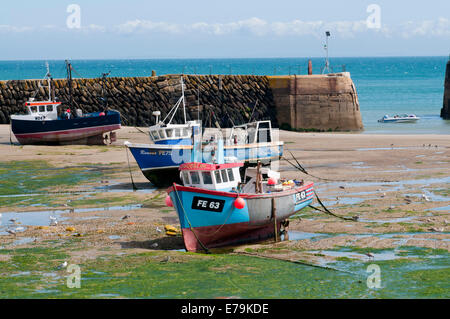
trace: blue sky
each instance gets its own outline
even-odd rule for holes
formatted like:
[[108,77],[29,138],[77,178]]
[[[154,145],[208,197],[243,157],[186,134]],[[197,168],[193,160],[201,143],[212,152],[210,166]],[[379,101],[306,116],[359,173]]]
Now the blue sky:
[[[220,1],[208,0],[173,1],[103,0],[92,1],[78,0],[54,0],[32,1],[17,0],[4,2],[0,11],[0,40],[2,44],[0,60],[31,59],[154,58],[314,57],[323,56],[324,32],[328,29],[331,33],[329,48],[331,56],[405,56],[450,55],[450,0],[409,1],[397,0],[344,0],[340,1],[320,0],[301,1],[287,0],[234,0]],[[66,21],[71,14],[67,9],[71,3],[80,7],[80,28],[69,28]],[[366,12],[370,4],[375,4],[379,10],[379,20],[375,19],[375,11]],[[366,23],[369,16],[372,22],[381,22],[377,27],[371,27]]]

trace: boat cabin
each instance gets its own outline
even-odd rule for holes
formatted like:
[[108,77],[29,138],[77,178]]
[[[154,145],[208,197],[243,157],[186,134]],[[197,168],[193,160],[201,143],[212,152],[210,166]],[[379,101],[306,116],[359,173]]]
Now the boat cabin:
[[57,120],[58,116],[57,107],[61,105],[61,102],[50,101],[34,101],[34,99],[30,99],[30,101],[26,102],[25,105],[27,109],[27,114],[23,115],[12,115],[11,117],[12,119],[35,120]]
[[243,166],[243,163],[212,164],[195,162],[181,164],[179,168],[180,172],[180,177],[184,186],[188,186],[202,188],[210,190],[227,191],[232,191],[233,189],[237,189],[238,185],[241,182],[239,168]]
[[230,135],[227,141],[227,145],[234,144],[244,144],[265,143],[269,143],[273,141],[271,122],[269,119],[264,121],[258,121],[236,126],[233,127],[230,133]]
[[159,124],[149,127],[149,134],[152,141],[156,144],[174,144],[191,145],[192,143],[191,136],[192,138],[192,127],[196,126],[200,128],[200,123],[197,121],[189,121],[185,124],[171,124],[163,125]]

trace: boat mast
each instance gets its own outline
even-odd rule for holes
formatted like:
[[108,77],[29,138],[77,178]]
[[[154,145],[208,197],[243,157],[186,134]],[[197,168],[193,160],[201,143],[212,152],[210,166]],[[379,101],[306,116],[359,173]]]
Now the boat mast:
[[184,91],[183,77],[183,75],[181,78],[182,95],[183,108],[184,114],[184,122],[186,125],[186,108],[185,104]]
[[69,90],[69,110],[73,104],[73,100],[72,83],[72,68],[71,63],[67,60],[66,60],[67,78]]

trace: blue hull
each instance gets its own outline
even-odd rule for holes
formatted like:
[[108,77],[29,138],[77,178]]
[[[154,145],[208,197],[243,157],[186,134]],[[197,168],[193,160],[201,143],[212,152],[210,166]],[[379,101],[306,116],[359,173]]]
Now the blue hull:
[[[192,146],[184,145],[162,145],[154,144],[150,145],[140,144],[129,144],[128,146],[142,172],[150,182],[157,186],[166,186],[179,181],[178,176],[179,175],[178,168],[180,164],[192,161],[191,156]],[[224,157],[235,157],[240,161],[250,164],[260,161],[267,163],[274,160],[278,160],[283,154],[283,143],[259,143],[261,144],[238,145],[224,146]],[[206,163],[211,163],[213,158],[211,153],[204,151],[202,155],[203,157],[202,161]]]
[[[273,223],[277,222],[278,232],[281,222],[312,203],[313,197],[313,183],[290,190],[265,194],[240,194],[239,196],[244,199],[246,204],[244,208],[238,209],[233,206],[238,193],[210,191],[192,187],[186,187],[178,185],[171,187],[168,191],[178,215],[186,250],[191,251],[197,251],[202,249],[202,245],[208,248],[238,244],[273,237],[275,230]],[[276,206],[276,220],[273,215],[272,204]]]

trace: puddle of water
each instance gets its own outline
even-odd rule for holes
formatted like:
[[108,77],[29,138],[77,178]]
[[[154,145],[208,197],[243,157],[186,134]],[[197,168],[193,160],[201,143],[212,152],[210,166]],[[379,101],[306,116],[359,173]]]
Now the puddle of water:
[[[63,217],[62,214],[75,212],[76,213],[81,213],[99,211],[129,210],[133,210],[142,208],[142,204],[131,204],[129,205],[104,207],[90,208],[82,208],[58,210],[46,211],[16,212],[10,212],[2,213],[2,217],[0,217],[0,235],[7,235],[6,229],[12,229],[18,231],[26,230],[24,226],[49,226],[51,222],[50,217],[55,217],[59,223],[68,219],[68,217]],[[80,219],[92,219],[103,218],[98,216],[81,217]],[[15,218],[16,222],[20,222],[20,224],[15,224],[8,221]]]
[[14,241],[11,245],[15,246],[25,244],[32,242],[33,242],[34,238],[28,237],[25,237],[18,239]]
[[320,251],[308,251],[311,253],[318,254],[322,254],[327,256],[336,257],[346,257],[352,259],[359,259],[368,260],[368,259],[376,261],[387,260],[394,260],[399,258],[401,258],[394,253],[396,252],[388,251],[383,252],[371,253],[374,257],[370,257],[364,254],[354,252],[338,251],[322,250]]
[[121,238],[121,236],[115,235],[111,235],[107,237],[112,240],[117,240]]
[[448,205],[446,206],[433,208],[430,210],[437,211],[446,211],[450,213],[450,205]]
[[[328,237],[330,237],[330,235],[329,234],[317,233],[313,233],[303,232],[290,230],[288,231],[289,235],[289,240],[294,241],[308,239],[312,239],[320,237],[320,239]],[[284,235],[282,235],[280,240],[284,240]]]

